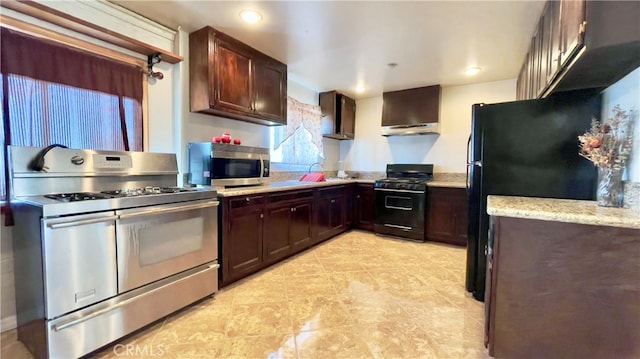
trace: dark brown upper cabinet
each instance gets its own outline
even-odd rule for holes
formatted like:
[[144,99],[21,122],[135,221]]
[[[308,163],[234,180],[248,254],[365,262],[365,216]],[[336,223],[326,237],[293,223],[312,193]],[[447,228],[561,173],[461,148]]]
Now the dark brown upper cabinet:
[[348,97],[335,91],[321,92],[319,98],[319,102],[322,114],[322,129],[323,137],[326,137],[341,140],[349,140],[354,139],[355,127],[355,121],[356,105],[355,100]]
[[190,98],[190,111],[266,125],[286,125],[287,107],[287,69],[286,65],[211,27],[205,27],[189,35]]
[[640,27],[637,22],[640,17],[640,1],[601,1],[579,0],[547,1],[529,50],[517,81],[517,99],[540,98],[556,92],[592,88],[604,88],[616,82],[640,65]]
[[[383,92],[383,104],[381,125],[385,128],[395,127],[400,128],[420,127],[431,128],[431,125],[437,125],[427,132],[438,132],[437,124],[439,123],[441,91],[440,84],[432,86],[423,87],[387,92]],[[397,134],[414,134],[410,132],[406,133],[401,132]],[[415,133],[425,132],[421,130]],[[393,135],[396,133],[392,133],[388,135]],[[386,135],[383,130],[383,135]]]

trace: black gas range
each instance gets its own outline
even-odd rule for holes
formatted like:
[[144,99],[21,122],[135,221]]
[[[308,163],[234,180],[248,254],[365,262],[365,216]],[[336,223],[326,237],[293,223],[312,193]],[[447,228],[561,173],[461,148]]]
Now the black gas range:
[[374,230],[376,234],[393,236],[420,241],[425,241],[426,206],[427,198],[427,182],[433,179],[433,164],[387,164],[386,179],[376,180],[374,184],[375,198],[375,221]]

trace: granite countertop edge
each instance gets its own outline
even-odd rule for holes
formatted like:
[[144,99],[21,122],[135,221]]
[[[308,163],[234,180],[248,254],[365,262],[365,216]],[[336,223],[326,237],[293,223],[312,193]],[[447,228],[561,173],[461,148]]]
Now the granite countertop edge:
[[640,229],[640,211],[622,208],[611,208],[598,206],[596,201],[575,200],[508,196],[492,196],[488,196],[487,213],[493,216],[498,216],[570,223],[605,226],[635,229]]
[[336,186],[354,183],[364,183],[373,184],[375,180],[361,179],[346,179],[342,180],[334,180],[323,182],[303,182],[295,180],[272,182],[266,183],[260,186],[254,186],[231,188],[218,188],[217,190],[219,197],[226,197],[243,196],[255,194],[260,194],[293,190],[299,190],[330,186]]
[[458,188],[465,188],[466,190],[466,182],[454,181],[431,181],[427,182],[427,187],[439,187]]

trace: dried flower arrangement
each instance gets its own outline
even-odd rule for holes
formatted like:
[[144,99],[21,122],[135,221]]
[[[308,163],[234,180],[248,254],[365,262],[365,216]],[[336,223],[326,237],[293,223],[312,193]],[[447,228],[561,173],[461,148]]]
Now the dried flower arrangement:
[[601,123],[594,118],[589,131],[578,137],[580,144],[579,154],[594,163],[596,167],[618,170],[624,169],[632,148],[632,123],[633,113],[622,110],[618,104],[612,109],[613,117],[606,123]]

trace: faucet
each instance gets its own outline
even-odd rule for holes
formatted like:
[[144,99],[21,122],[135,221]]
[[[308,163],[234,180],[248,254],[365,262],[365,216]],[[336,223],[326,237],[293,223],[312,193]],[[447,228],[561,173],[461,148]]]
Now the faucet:
[[314,167],[312,166],[319,165],[323,171],[324,169],[322,163],[318,162],[314,163],[309,166],[308,173],[311,173],[311,169]]

